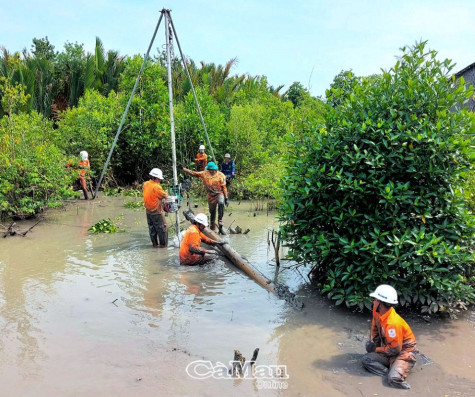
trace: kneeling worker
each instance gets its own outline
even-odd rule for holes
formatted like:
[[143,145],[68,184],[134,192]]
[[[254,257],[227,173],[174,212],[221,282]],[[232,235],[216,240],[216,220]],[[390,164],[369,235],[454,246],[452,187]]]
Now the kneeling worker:
[[201,265],[214,258],[213,251],[201,248],[201,241],[202,241],[210,245],[222,245],[226,243],[213,240],[205,236],[202,232],[208,225],[207,217],[204,213],[200,213],[195,216],[195,221],[186,231],[180,246],[179,256],[180,256],[180,265]]
[[392,286],[382,284],[378,286],[375,291],[369,295],[374,298],[373,305],[373,314],[371,332],[371,340],[366,343],[367,354],[362,357],[362,364],[365,369],[374,374],[386,377],[390,386],[403,389],[410,389],[410,385],[405,380],[416,361],[415,354],[417,350],[415,337],[411,329],[404,319],[397,314],[393,306],[398,303],[397,292]]
[[149,174],[151,179],[143,184],[143,191],[144,205],[146,209],[146,214],[150,237],[154,248],[163,248],[168,246],[168,231],[166,222],[163,213],[163,199],[169,196],[167,192],[162,188],[160,184],[163,179],[163,174],[161,170],[157,168],[153,168]]

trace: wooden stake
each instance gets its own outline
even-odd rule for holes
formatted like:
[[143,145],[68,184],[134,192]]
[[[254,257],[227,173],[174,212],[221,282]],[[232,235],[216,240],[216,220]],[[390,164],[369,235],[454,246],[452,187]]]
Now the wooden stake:
[[243,357],[239,350],[234,350],[234,358],[232,367],[232,371],[231,373],[233,377],[239,376],[239,377],[243,376],[243,367],[246,360],[244,356]]

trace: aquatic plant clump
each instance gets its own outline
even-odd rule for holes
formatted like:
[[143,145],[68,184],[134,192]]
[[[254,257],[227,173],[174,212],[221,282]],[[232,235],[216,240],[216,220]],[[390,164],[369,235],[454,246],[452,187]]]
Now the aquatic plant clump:
[[118,231],[119,230],[117,226],[113,223],[111,219],[104,219],[91,226],[88,230],[88,232],[95,234],[104,233],[114,233]]

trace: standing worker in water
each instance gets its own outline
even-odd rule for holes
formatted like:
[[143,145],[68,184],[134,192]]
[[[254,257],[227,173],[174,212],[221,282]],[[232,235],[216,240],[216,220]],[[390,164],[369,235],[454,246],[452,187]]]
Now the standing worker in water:
[[87,182],[90,181],[90,162],[88,158],[88,152],[86,151],[81,151],[80,154],[79,169],[80,169],[78,178],[81,189],[83,192],[85,200],[88,200],[88,193]]
[[163,248],[168,246],[168,231],[166,222],[163,213],[163,199],[168,197],[168,193],[160,185],[163,179],[163,174],[161,170],[157,168],[154,168],[149,172],[151,179],[143,184],[143,197],[146,210],[147,223],[149,228],[149,234],[154,248]]
[[196,177],[201,178],[206,188],[209,207],[210,216],[211,230],[216,230],[216,226],[215,222],[216,218],[216,209],[218,206],[218,221],[219,231],[221,234],[225,234],[223,227],[224,206],[228,204],[228,194],[226,186],[226,180],[225,175],[218,171],[218,166],[213,162],[209,162],[203,171],[192,171],[184,167],[183,170],[186,174]]
[[207,154],[205,152],[205,146],[200,144],[199,149],[199,150],[196,156],[195,161],[195,166],[197,171],[204,171],[206,166],[208,162],[207,158]]
[[231,181],[235,176],[235,165],[233,160],[231,160],[231,157],[229,153],[226,153],[224,157],[224,161],[221,165],[221,172],[225,175],[226,179],[226,184],[227,188],[231,183]]
[[70,161],[65,165],[69,168],[79,169],[79,173],[78,178],[75,182],[74,190],[82,190],[84,195],[84,199],[87,200],[89,199],[88,194],[88,189],[87,185],[91,178],[90,171],[90,162],[88,158],[88,151],[81,151],[79,155],[79,162],[74,161]]
[[365,369],[374,374],[381,376],[386,377],[390,386],[402,389],[410,389],[410,385],[405,380],[416,361],[415,354],[417,350],[416,341],[415,337],[411,329],[404,319],[397,314],[393,306],[398,303],[397,291],[391,286],[383,284],[378,286],[375,291],[370,294],[373,299],[373,312],[371,332],[371,340],[366,343],[367,354],[362,357],[362,364]]

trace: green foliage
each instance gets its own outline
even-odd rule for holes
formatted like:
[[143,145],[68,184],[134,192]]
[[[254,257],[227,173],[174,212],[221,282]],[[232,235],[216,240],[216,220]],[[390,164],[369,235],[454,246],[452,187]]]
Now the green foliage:
[[274,162],[265,164],[260,167],[254,172],[245,177],[240,181],[243,198],[277,198],[281,197],[280,183],[283,176],[285,167],[282,159],[276,158]]
[[38,58],[42,58],[48,60],[54,60],[56,56],[54,49],[55,48],[49,41],[47,36],[41,39],[33,38],[33,43],[31,47],[31,51],[34,56]]
[[125,189],[122,191],[122,195],[126,197],[142,197],[142,190],[133,188],[127,188],[129,189]]
[[473,159],[473,119],[466,110],[451,111],[473,94],[449,76],[453,65],[449,60],[438,61],[434,51],[426,51],[424,42],[403,49],[402,57],[393,68],[378,78],[352,80],[338,96],[333,108],[326,114],[324,123],[314,126],[312,134],[295,138],[289,142],[291,153],[287,174],[283,179],[284,202],[280,209],[280,218],[284,222],[283,231],[294,258],[300,262],[312,264],[313,279],[327,296],[348,306],[370,307],[368,292],[379,284],[388,283],[397,288],[402,306],[414,305],[424,311],[453,310],[459,303],[474,301],[474,289],[467,281],[473,275],[473,218],[467,213],[463,197],[456,192],[456,187],[461,185]]
[[355,86],[359,83],[360,79],[356,76],[351,71],[341,71],[334,79],[330,86],[330,89],[326,90],[326,94],[327,102],[330,106],[335,107],[340,105],[344,103],[348,95],[354,90]]
[[[67,42],[61,52],[55,52],[54,47],[47,38],[40,39],[34,38],[30,53],[24,49],[21,58],[19,53],[10,54],[4,48],[0,61],[0,76],[6,77],[11,85],[22,84],[30,99],[28,103],[29,110],[35,110],[47,117],[52,117],[52,107],[58,110],[64,110],[78,105],[79,99],[87,89],[95,89],[107,96],[112,91],[117,91],[119,78],[124,68],[124,58],[115,51],[105,51],[101,41],[97,37],[94,55],[85,52],[82,44]],[[0,117],[5,110],[0,107]]]
[[[60,205],[65,198],[70,197],[74,194],[71,189],[72,179],[65,171],[65,161],[64,156],[58,147],[54,145],[54,131],[50,123],[36,112],[29,113],[11,114],[0,119],[0,212],[7,216],[11,216],[23,218],[36,214],[42,210]],[[25,97],[21,90],[3,90],[6,94],[2,99],[10,102],[13,108],[17,108],[16,102],[22,102]]]
[[104,196],[111,197],[116,197],[120,195],[121,193],[121,188],[117,187],[112,188],[110,187],[106,187],[103,192]]
[[111,219],[107,218],[99,221],[88,229],[88,232],[95,234],[104,233],[114,233],[118,231],[119,230],[117,226],[115,225]]
[[294,114],[292,103],[287,101],[283,102],[271,94],[268,93],[259,100],[254,100],[248,104],[236,105],[232,108],[230,120],[228,124],[231,153],[241,174],[247,175],[256,171],[263,165],[281,157],[286,151],[286,146],[283,138],[293,131]]
[[294,82],[289,88],[285,94],[283,98],[287,99],[293,103],[294,107],[298,107],[305,99],[306,98],[310,96],[307,89],[304,88],[302,84],[298,82]]
[[[91,168],[96,175],[100,173],[105,162],[115,134],[119,121],[123,109],[117,97],[114,93],[110,93],[107,97],[102,96],[96,91],[90,90],[80,99],[78,107],[74,108],[63,113],[61,121],[58,124],[57,145],[63,150],[71,156],[77,156],[81,150],[87,150],[91,164]],[[112,166],[121,164],[113,158]]]
[[[179,152],[179,160],[186,163],[186,159],[194,159],[198,150],[199,144],[204,144],[208,146],[205,135],[192,93],[190,91],[185,98],[183,103],[177,105],[175,110],[177,149]],[[220,109],[211,95],[206,93],[206,88],[197,87],[196,93],[202,114],[205,121],[206,128],[218,163],[220,162],[219,153],[224,154],[228,147],[229,140],[225,132],[225,118]],[[209,161],[211,161],[211,153],[208,147]]]
[[128,201],[124,203],[125,207],[129,208],[130,209],[143,209],[144,207],[144,202],[142,201]]
[[[164,168],[171,165],[170,134],[170,129],[167,88],[162,78],[164,70],[159,64],[149,62],[145,67],[127,117],[127,121],[120,138],[115,153],[117,168],[113,171],[123,184],[129,184],[137,181],[141,182],[151,169],[155,167]],[[120,89],[124,96],[128,100],[143,60],[139,55],[125,61],[125,70],[121,77]],[[122,107],[125,108],[125,100]]]

